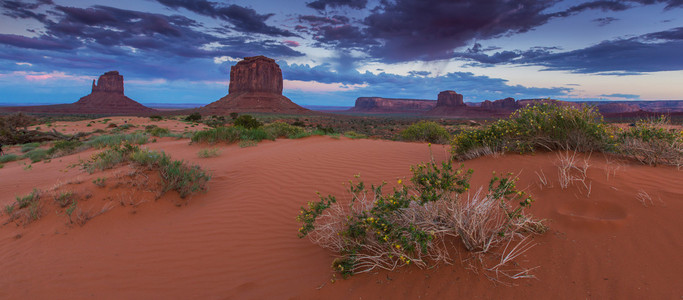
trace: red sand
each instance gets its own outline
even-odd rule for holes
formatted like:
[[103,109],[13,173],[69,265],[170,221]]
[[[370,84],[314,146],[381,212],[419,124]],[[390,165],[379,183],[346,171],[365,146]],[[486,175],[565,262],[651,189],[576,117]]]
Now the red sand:
[[[587,175],[593,187],[589,198],[577,187],[561,190],[557,180],[556,153],[481,158],[466,162],[466,167],[475,169],[474,187],[487,183],[492,171],[521,173],[518,187],[527,187],[536,200],[531,210],[536,217],[547,219],[550,231],[533,239],[537,245],[516,261],[525,267],[540,266],[533,272],[538,278],[513,281],[513,287],[500,285],[468,270],[460,262],[424,271],[412,266],[393,272],[382,271],[359,275],[331,283],[333,254],[295,235],[299,226],[295,219],[300,206],[317,199],[315,192],[345,196],[343,183],[360,173],[367,184],[409,177],[409,166],[430,159],[427,144],[312,137],[298,140],[265,141],[254,147],[241,148],[236,145],[188,145],[188,141],[165,138],[145,146],[152,149],[165,151],[173,157],[199,164],[213,174],[208,193],[194,195],[187,206],[174,207],[175,191],[138,206],[118,206],[80,226],[66,226],[66,217],[49,210],[42,219],[23,227],[10,223],[0,227],[0,299],[86,298],[105,299],[442,299],[451,298],[489,299],[512,298],[676,299],[683,296],[681,279],[683,239],[682,229],[683,192],[681,171],[668,167],[649,167],[624,162],[608,164],[601,154],[593,154]],[[33,164],[30,170],[23,170],[24,161],[7,163],[0,171],[0,203],[2,207],[14,201],[14,196],[28,194],[34,186],[47,191],[59,182],[78,191],[89,191],[93,196],[85,202],[96,208],[106,205],[108,197],[119,198],[125,189],[98,188],[91,182],[94,178],[126,173],[127,167],[92,175],[68,166],[88,157],[91,151]],[[198,158],[197,151],[209,147],[220,147],[220,157]],[[641,189],[653,197],[653,205],[644,206],[635,197]],[[554,186],[541,188],[536,173],[542,170]],[[447,158],[447,146],[432,146],[437,160]]]

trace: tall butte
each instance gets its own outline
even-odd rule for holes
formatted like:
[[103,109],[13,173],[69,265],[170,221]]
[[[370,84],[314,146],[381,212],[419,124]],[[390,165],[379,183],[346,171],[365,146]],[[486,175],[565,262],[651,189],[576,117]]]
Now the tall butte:
[[154,112],[155,110],[147,107],[131,99],[124,95],[124,85],[123,76],[116,71],[109,71],[99,77],[97,83],[93,79],[92,90],[91,94],[81,98],[73,104],[80,112],[87,113],[119,113],[128,114],[135,113]]
[[283,85],[283,78],[281,69],[274,60],[263,56],[256,56],[252,57],[248,57],[231,67],[229,89],[228,95],[204,107],[204,110],[212,114],[226,114],[232,112],[261,112],[284,113],[308,113],[311,111],[294,103],[289,99],[282,95]]

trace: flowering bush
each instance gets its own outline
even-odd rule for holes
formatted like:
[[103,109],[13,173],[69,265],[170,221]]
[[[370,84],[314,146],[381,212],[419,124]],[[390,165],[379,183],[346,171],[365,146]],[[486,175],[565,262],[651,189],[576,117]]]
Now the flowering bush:
[[619,149],[621,153],[649,165],[654,165],[661,163],[679,166],[683,165],[683,131],[667,130],[664,125],[668,124],[668,119],[663,116],[654,120],[640,120],[632,127],[625,131],[620,132],[618,139]]
[[[492,177],[488,192],[484,193],[480,190],[465,200],[463,194],[469,190],[469,179],[474,171],[461,168],[454,169],[450,160],[439,165],[433,161],[412,168],[413,175],[408,186],[400,180],[392,193],[385,195],[383,189],[386,183],[368,188],[362,181],[350,181],[349,192],[352,198],[346,203],[339,202],[334,196],[320,197],[318,202],[309,202],[307,207],[302,207],[297,220],[302,223],[298,237],[308,237],[312,242],[338,253],[339,257],[333,261],[333,268],[345,277],[379,268],[392,270],[400,266],[412,264],[421,267],[440,262],[450,262],[450,254],[454,248],[445,240],[458,237],[467,250],[487,254],[491,248],[515,238],[523,231],[543,231],[543,225],[525,215],[523,211],[533,200],[524,193],[516,189],[515,179],[509,176]],[[519,201],[518,207],[513,209],[511,203]]]

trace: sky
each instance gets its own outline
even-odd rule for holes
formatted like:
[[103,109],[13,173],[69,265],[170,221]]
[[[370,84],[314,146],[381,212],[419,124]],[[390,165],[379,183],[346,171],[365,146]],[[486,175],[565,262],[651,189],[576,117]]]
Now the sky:
[[596,100],[683,100],[683,0],[600,0],[578,1],[546,0],[302,0],[245,0],[223,1],[191,0],[127,0],[109,1],[87,0],[0,0],[0,103],[16,105],[71,103],[90,93],[91,81],[109,70],[117,70],[124,76],[126,96],[144,104],[169,103],[209,104],[228,94],[229,68],[244,57],[262,55],[275,59],[283,71],[285,96],[302,105],[352,106],[358,97],[433,99],[443,90],[456,90],[468,103],[512,97],[516,99],[547,98],[575,101]]

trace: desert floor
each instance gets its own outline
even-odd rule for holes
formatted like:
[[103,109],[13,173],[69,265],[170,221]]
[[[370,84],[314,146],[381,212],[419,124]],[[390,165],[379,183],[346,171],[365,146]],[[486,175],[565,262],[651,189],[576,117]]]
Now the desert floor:
[[[467,268],[466,253],[454,253],[455,263],[424,270],[411,266],[392,272],[377,271],[331,282],[333,254],[297,236],[299,207],[317,199],[316,192],[346,197],[345,184],[358,173],[367,184],[409,179],[410,166],[431,159],[428,144],[325,137],[264,141],[255,146],[190,144],[188,139],[160,138],[142,147],[164,151],[174,159],[196,163],[213,175],[207,193],[193,195],[186,205],[175,206],[179,194],[171,191],[158,198],[154,191],[136,185],[145,175],[132,176],[131,166],[89,174],[76,165],[97,151],[91,150],[34,164],[28,169],[26,160],[7,163],[0,171],[0,208],[14,202],[16,196],[26,195],[37,187],[48,200],[58,191],[73,191],[79,198],[79,207],[96,215],[83,226],[70,224],[67,216],[46,207],[42,218],[25,226],[8,221],[4,209],[0,219],[0,299],[437,299],[458,298],[481,299],[680,299],[683,295],[681,280],[683,239],[683,172],[674,168],[644,166],[594,153],[588,158],[579,154],[581,163],[590,162],[585,181],[590,187],[590,194],[582,183],[561,190],[558,181],[557,152],[480,158],[464,162],[466,167],[474,169],[473,188],[486,185],[493,171],[519,174],[518,186],[535,196],[531,211],[538,218],[546,219],[550,231],[532,237],[535,246],[515,261],[522,266],[534,269],[535,279],[505,280],[499,284]],[[55,123],[56,129],[69,133],[83,130],[88,121]],[[435,160],[448,158],[448,146],[431,145]],[[218,147],[219,157],[198,158],[199,150]],[[156,124],[183,133],[185,124]],[[92,180],[108,177],[107,186],[97,187]],[[544,174],[549,183],[542,184],[539,174]],[[19,149],[4,149],[13,154]]]

